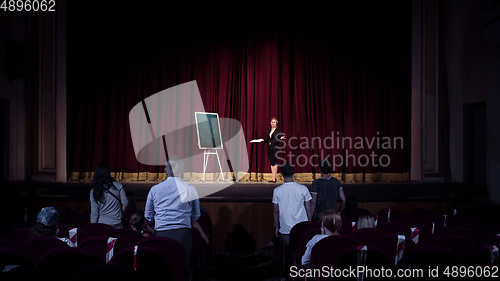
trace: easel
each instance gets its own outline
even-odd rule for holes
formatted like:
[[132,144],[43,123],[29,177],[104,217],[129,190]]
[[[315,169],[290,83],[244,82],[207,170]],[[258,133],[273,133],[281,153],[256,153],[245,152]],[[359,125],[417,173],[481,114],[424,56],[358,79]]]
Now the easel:
[[218,164],[220,169],[223,181],[225,182],[225,180],[222,169],[219,157],[216,149],[204,149],[204,153],[203,178],[203,183],[205,180],[205,174],[208,162],[208,159],[210,155],[216,155],[217,157]]
[[217,113],[195,112],[195,116],[197,132],[198,140],[198,147],[204,150],[203,169],[203,182],[205,182],[205,175],[208,163],[209,155],[216,155],[223,181],[226,182],[223,173],[222,168],[218,154],[217,149],[223,149],[223,145],[222,138],[220,130],[220,125],[219,118]]

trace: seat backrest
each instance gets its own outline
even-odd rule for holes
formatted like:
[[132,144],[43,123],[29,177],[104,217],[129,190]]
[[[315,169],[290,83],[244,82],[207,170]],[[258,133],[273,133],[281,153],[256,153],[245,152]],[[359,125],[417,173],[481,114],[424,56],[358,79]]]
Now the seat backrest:
[[117,238],[115,245],[115,249],[118,250],[123,249],[127,247],[133,246],[140,240],[144,238],[139,232],[129,229],[114,229],[109,231],[104,235],[111,237]]
[[342,250],[349,247],[354,246],[360,245],[359,241],[352,237],[344,235],[333,235],[322,239],[315,244],[311,252],[311,268],[321,268],[324,266],[333,266],[340,256]]
[[21,244],[29,238],[30,228],[26,227],[22,227],[24,228],[17,228],[13,230],[7,235],[6,239],[10,244],[13,247],[17,249]]
[[426,221],[431,219],[435,216],[433,212],[427,209],[415,209],[406,214],[409,215],[419,217],[422,221]]
[[[434,238],[434,237],[430,231],[426,229],[420,229],[419,227],[419,232],[418,247],[423,246],[429,241]],[[411,239],[411,235],[412,233],[411,228],[406,228],[400,233],[403,235],[405,235],[406,239]]]
[[[388,254],[391,258],[392,259],[394,260],[396,256],[398,240],[398,235],[393,234],[389,234],[381,237],[376,240],[376,247]],[[406,239],[406,236],[405,238],[405,245],[403,253],[403,257],[405,257],[409,255],[412,251],[416,249],[416,244],[410,239]]]
[[494,234],[482,239],[482,240],[479,244],[479,246],[480,248],[491,245],[494,245],[500,248],[500,235],[496,234]]
[[306,248],[307,248],[306,245],[315,235],[321,234],[321,228],[314,228],[316,229],[312,229],[303,234],[299,242],[299,246],[298,255],[300,258],[304,255]]
[[[135,259],[137,270],[140,275],[144,277],[144,280],[169,280],[184,281],[184,276],[174,276],[175,269],[171,259],[167,255],[164,251],[153,247],[143,246],[138,246],[137,251],[137,255]],[[117,252],[110,261],[110,264],[116,264],[128,267],[134,269],[134,247],[128,247]]]
[[23,253],[16,249],[10,247],[0,246],[0,265],[23,265],[34,266],[32,262],[27,255]]
[[360,215],[366,212],[371,213],[367,210],[362,208],[356,208],[358,209],[353,209],[346,212],[346,216],[348,216],[352,222],[357,222],[358,219]]
[[406,227],[403,225],[399,223],[393,222],[387,222],[383,223],[379,223],[376,228],[382,230],[388,234],[394,234],[398,235],[403,233],[403,232]]
[[486,233],[485,236],[496,235],[496,234],[500,234],[500,225],[499,227],[495,227]]
[[194,228],[191,228],[192,243],[193,241],[192,248],[192,253],[198,253],[202,252],[205,244],[202,238],[200,233],[197,229],[193,227]]
[[362,245],[370,245],[375,246],[375,240],[387,234],[386,232],[380,229],[376,228],[364,228],[362,229],[357,230],[350,235],[352,237],[359,241]]
[[488,227],[482,224],[478,223],[471,222],[467,222],[459,225],[456,227],[462,227],[474,230],[475,231],[483,238],[487,236],[488,228]]
[[491,251],[488,247],[487,245],[476,250],[468,259],[466,263],[467,265],[472,266],[482,266],[489,265],[498,266],[498,258],[492,262],[492,256]]
[[434,269],[437,266],[459,266],[461,263],[459,257],[452,251],[446,248],[437,246],[424,246],[416,249],[412,252],[407,261],[409,263],[424,266],[429,266]]
[[68,225],[64,223],[59,223],[59,230],[61,231],[66,230],[70,230],[68,229],[73,228]]
[[96,236],[92,236],[85,239],[84,239],[78,243],[78,248],[80,248],[88,250],[93,253],[100,259],[102,263],[106,263],[107,244],[108,238],[107,236],[102,235],[98,235]]
[[29,257],[35,266],[41,257],[50,250],[61,247],[70,247],[66,243],[54,237],[36,236],[37,237],[32,237],[28,239],[21,244],[18,249]]
[[90,222],[90,217],[88,216],[80,215],[75,213],[73,214],[68,215],[61,219],[61,223],[63,223],[67,225],[72,228],[80,228],[89,224]]
[[398,217],[393,220],[390,221],[401,225],[406,228],[407,227],[416,227],[421,224],[424,220],[419,217],[410,215],[406,215],[404,216]]
[[0,213],[0,225],[2,225],[12,223],[18,223],[23,224],[23,220],[21,214],[18,214]]
[[431,240],[425,245],[432,246],[437,246],[441,247],[446,248],[454,252],[457,256],[462,264],[466,261],[466,260],[473,252],[473,248],[471,244],[465,239],[459,236],[453,235],[444,234],[439,236],[438,236]]
[[87,266],[100,263],[102,261],[97,256],[88,250],[77,248],[65,247],[67,248],[58,248],[50,250],[41,257],[36,267],[52,275],[54,280],[67,280],[77,271]]
[[8,234],[14,230],[14,229],[21,228],[26,228],[27,226],[28,225],[18,222],[10,222],[12,223],[8,223],[2,224],[0,226],[0,238],[2,238],[6,239]]
[[166,256],[169,262],[172,266],[173,272],[173,280],[184,280],[185,267],[186,269],[185,252],[183,246],[178,242],[172,239],[165,237],[155,236],[151,236],[153,237],[144,238],[137,242],[137,244],[140,248],[142,246],[155,248],[163,252]]
[[352,224],[352,222],[342,222],[342,225],[338,231],[338,233],[342,234],[343,235],[351,235],[353,229]]
[[[449,230],[441,224],[435,223],[434,222],[434,226],[432,220],[419,225],[418,228],[421,230],[426,230],[435,236],[438,236],[442,234],[446,231]],[[432,228],[434,227],[434,233],[432,233]]]
[[91,212],[91,208],[88,208],[83,211],[81,213],[82,216],[85,216],[90,218]]
[[480,243],[482,239],[479,233],[472,229],[465,227],[455,227],[445,232],[445,234],[457,235],[467,240],[473,247],[474,248]]
[[[448,231],[448,230],[457,226],[458,222],[455,218],[454,220],[452,215],[447,215],[446,217],[443,215],[438,215],[431,219],[431,221],[435,223],[436,226],[443,227],[444,232]],[[443,233],[438,233],[441,234]]]
[[104,235],[109,231],[113,230],[114,228],[111,226],[106,224],[100,223],[91,223],[81,227],[81,229],[84,229],[89,232],[91,236],[96,235]]
[[385,208],[387,209],[383,209],[378,212],[377,211],[378,219],[378,224],[388,222],[389,216],[389,209],[390,211],[390,220],[391,222],[395,219],[399,217],[403,216],[403,214],[400,210],[393,208]]
[[[386,253],[380,249],[376,247],[372,246],[367,246],[366,253],[366,261],[365,266],[370,269],[379,269],[383,267],[387,268],[393,266],[393,259]],[[340,252],[340,256],[337,262],[332,266],[339,269],[353,268],[358,265],[358,254],[360,251],[359,247],[353,246],[355,247],[349,247],[344,249]]]
[[[84,229],[78,228],[77,231],[77,244],[81,242],[83,240],[87,238],[92,236],[88,231]],[[56,236],[63,238],[70,238],[69,235],[70,229],[63,229],[65,230],[60,230],[59,234]]]
[[419,242],[418,246],[424,246],[435,237],[432,233],[433,232],[423,229],[421,230],[419,230]]
[[138,272],[133,270],[132,268],[116,264],[111,264],[101,264],[91,265],[84,268],[78,271],[70,277],[69,281],[87,281],[95,279],[97,277],[102,280],[106,280],[135,281],[141,280],[141,277]]
[[292,253],[298,253],[299,249],[299,241],[303,234],[312,229],[317,228],[322,226],[318,223],[314,221],[304,221],[298,223],[294,225],[290,231],[290,249]]

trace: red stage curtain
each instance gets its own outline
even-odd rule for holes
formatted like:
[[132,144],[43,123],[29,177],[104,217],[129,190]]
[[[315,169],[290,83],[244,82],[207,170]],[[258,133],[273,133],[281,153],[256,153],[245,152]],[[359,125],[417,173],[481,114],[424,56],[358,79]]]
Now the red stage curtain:
[[[102,7],[90,17],[81,11],[81,6],[69,3],[68,34],[68,173],[92,172],[100,161],[108,162],[114,171],[127,173],[162,172],[164,167],[141,165],[135,158],[129,127],[128,114],[132,107],[145,98],[167,88],[193,80],[197,80],[206,112],[217,112],[221,118],[233,118],[240,121],[247,140],[264,137],[272,117],[277,117],[281,128],[294,148],[285,148],[286,159],[296,165],[298,173],[317,173],[318,169],[309,165],[310,158],[315,164],[328,155],[331,162],[340,163],[340,155],[345,163],[335,168],[334,173],[363,175],[381,173],[409,174],[410,168],[411,59],[411,2],[377,3],[369,0],[344,3],[314,4],[304,7],[269,5],[264,8],[247,5],[227,7],[217,6],[195,7],[148,3],[148,8],[127,4],[111,7]],[[270,173],[265,144],[247,144],[251,172]],[[337,147],[337,141],[344,137],[348,148]],[[318,137],[324,146],[319,148]],[[364,147],[359,149],[361,138]],[[333,148],[329,139],[333,137]]]

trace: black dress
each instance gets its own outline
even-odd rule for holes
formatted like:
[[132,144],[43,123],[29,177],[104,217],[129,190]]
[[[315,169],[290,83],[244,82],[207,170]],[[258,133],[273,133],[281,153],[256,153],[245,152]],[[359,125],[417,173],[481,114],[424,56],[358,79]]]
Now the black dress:
[[284,148],[285,142],[279,139],[284,135],[280,129],[276,128],[270,138],[269,135],[271,131],[271,129],[268,130],[266,134],[266,138],[264,138],[264,141],[267,145],[267,153],[270,164],[274,166],[278,163],[278,160],[279,156],[282,160],[284,157],[278,153],[282,152],[280,148]]

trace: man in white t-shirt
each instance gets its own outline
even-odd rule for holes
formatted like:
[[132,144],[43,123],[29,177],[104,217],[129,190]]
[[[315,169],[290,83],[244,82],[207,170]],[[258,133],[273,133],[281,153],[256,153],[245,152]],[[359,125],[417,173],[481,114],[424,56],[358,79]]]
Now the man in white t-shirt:
[[312,198],[310,193],[307,187],[293,181],[294,167],[289,163],[285,163],[281,168],[281,172],[284,178],[285,183],[275,188],[273,193],[274,213],[275,232],[277,236],[281,236],[284,244],[289,246],[290,240],[290,231],[294,225],[300,222],[311,220],[312,214],[312,207],[310,203]]

